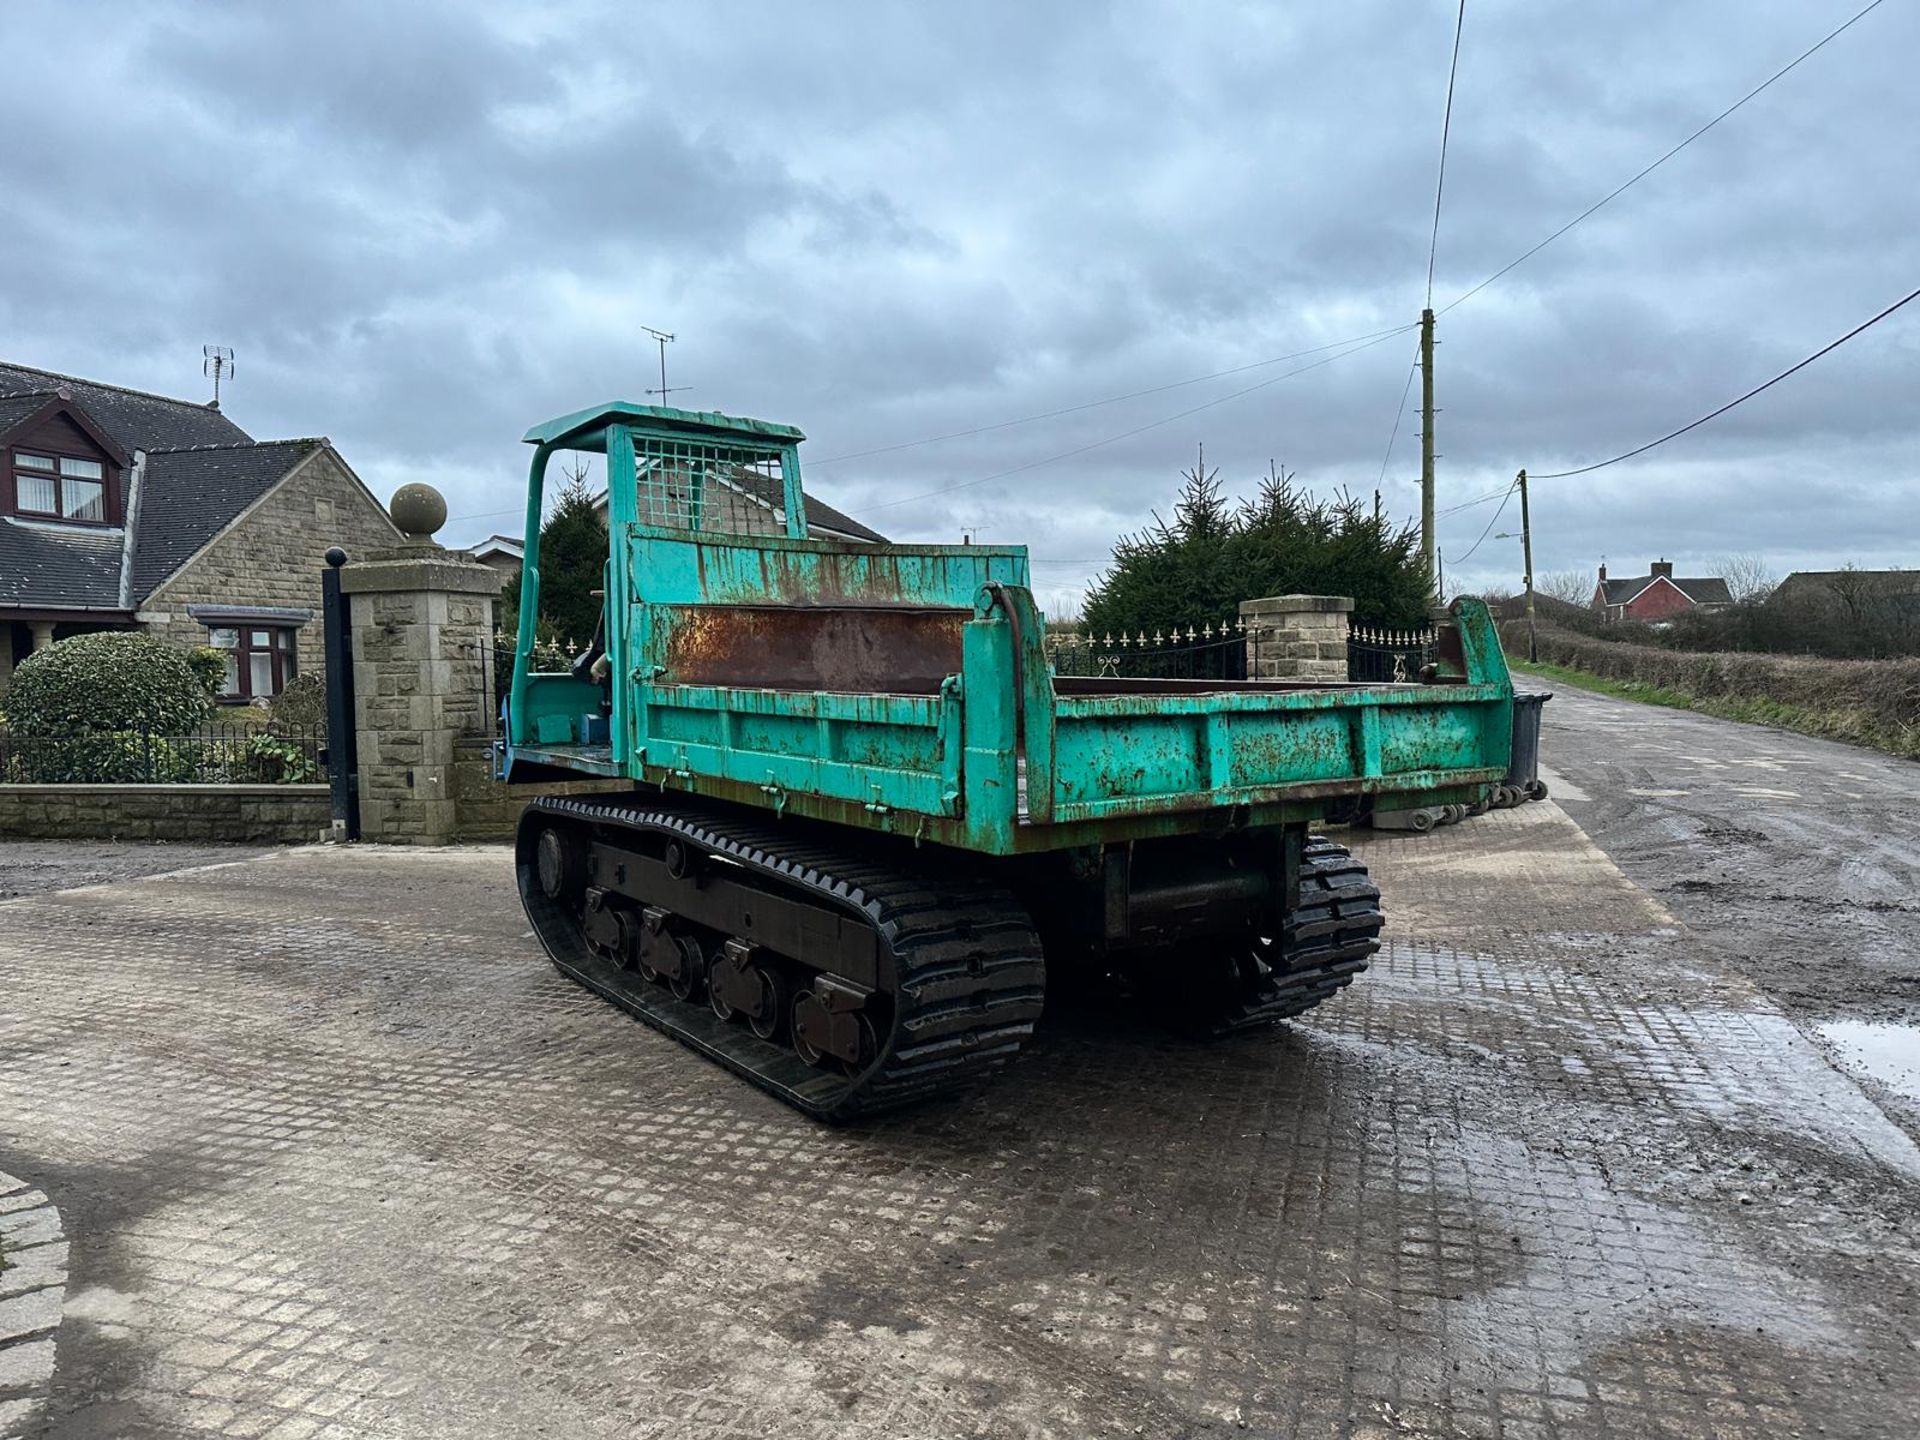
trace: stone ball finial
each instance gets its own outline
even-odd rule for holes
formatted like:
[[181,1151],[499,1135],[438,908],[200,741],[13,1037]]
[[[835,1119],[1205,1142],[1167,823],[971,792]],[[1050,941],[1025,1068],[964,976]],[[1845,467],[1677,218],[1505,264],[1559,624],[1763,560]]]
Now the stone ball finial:
[[446,523],[448,512],[444,497],[433,486],[417,482],[404,485],[394,492],[388,511],[396,525],[411,542],[427,542]]

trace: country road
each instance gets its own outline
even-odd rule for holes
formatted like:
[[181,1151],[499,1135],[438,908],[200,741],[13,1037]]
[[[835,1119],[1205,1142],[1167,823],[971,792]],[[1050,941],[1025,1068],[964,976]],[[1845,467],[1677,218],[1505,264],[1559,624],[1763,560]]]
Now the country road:
[[1522,689],[1554,691],[1544,717],[1541,763],[1554,797],[1625,872],[1831,1048],[1846,1067],[1881,1083],[1880,1097],[1911,1132],[1920,1128],[1920,764],[1855,747],[1683,711],[1606,698],[1522,676]]

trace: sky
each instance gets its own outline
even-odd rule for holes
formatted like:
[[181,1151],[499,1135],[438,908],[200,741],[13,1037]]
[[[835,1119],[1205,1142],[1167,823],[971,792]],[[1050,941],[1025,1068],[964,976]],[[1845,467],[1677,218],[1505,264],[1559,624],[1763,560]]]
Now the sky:
[[[0,23],[10,57],[0,152],[0,359],[200,399],[203,343],[237,352],[224,408],[256,438],[327,434],[378,495],[424,480],[449,499],[448,544],[518,530],[529,424],[660,384],[652,327],[668,332],[673,403],[798,424],[809,490],[899,540],[1026,542],[1043,606],[1070,613],[1120,536],[1161,514],[1200,447],[1235,496],[1281,463],[1317,494],[1346,490],[1409,520],[1418,514],[1418,383],[1388,451],[1415,336],[1339,345],[1416,322],[1424,302],[1454,3],[825,5],[44,3],[11,0]],[[1885,4],[1594,217],[1438,320],[1435,430],[1440,508],[1640,445],[1758,384],[1920,285],[1918,0]],[[1701,0],[1688,4],[1468,0],[1432,286],[1440,309],[1600,198],[1866,3]],[[1642,574],[1655,557],[1704,574],[1729,553],[1757,553],[1772,570],[1920,565],[1920,301],[1757,400],[1641,459],[1533,489],[1536,570]],[[1484,503],[1440,520],[1449,590],[1518,586],[1517,513]]]

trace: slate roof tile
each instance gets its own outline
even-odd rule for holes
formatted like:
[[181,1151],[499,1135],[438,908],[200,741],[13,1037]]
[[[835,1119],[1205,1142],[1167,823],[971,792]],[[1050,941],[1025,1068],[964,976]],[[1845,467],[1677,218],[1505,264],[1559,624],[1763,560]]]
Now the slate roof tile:
[[51,391],[67,389],[99,428],[111,436],[126,451],[246,442],[253,438],[222,413],[199,403],[171,398],[0,361],[0,398],[16,398],[37,393],[43,401]]
[[148,456],[135,524],[134,595],[141,600],[293,468],[327,442],[321,437],[152,451]]

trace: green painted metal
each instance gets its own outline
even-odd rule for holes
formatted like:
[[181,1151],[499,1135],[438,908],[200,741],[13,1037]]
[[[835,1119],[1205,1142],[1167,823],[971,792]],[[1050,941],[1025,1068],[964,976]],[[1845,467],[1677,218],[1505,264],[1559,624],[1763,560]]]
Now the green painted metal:
[[621,402],[609,402],[531,427],[522,438],[526,443],[589,453],[605,453],[607,430],[616,422],[673,435],[712,433],[743,442],[761,441],[790,447],[806,439],[802,432],[791,426],[719,413]]
[[[1204,682],[1109,694],[1056,685],[1044,654],[1044,618],[1032,600],[1025,547],[867,545],[806,539],[796,429],[700,412],[614,403],[534,426],[521,628],[508,726],[509,770],[623,775],[640,784],[709,795],[998,855],[1312,819],[1332,801],[1370,794],[1383,809],[1475,799],[1507,772],[1513,689],[1490,615],[1479,600],[1455,601],[1443,684],[1210,687]],[[600,689],[567,676],[527,673],[538,584],[537,528],[546,461],[559,448],[592,448],[609,456],[610,548],[607,576],[611,745],[585,746],[585,718],[598,712]],[[755,473],[777,494],[780,516],[752,520],[770,533],[725,533],[704,460],[666,473],[651,456],[681,455],[689,436],[723,456],[774,457]],[[636,498],[671,479],[674,524],[653,523]]]

